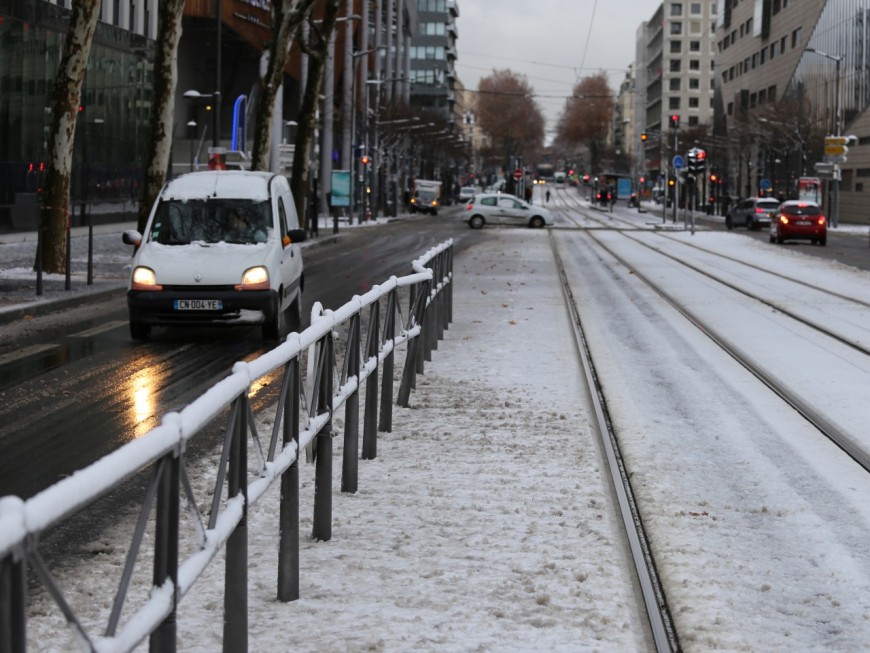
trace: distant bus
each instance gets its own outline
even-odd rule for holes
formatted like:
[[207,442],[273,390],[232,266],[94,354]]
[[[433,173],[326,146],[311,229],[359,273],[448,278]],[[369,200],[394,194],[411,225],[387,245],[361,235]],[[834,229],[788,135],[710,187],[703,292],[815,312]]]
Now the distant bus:
[[812,201],[822,206],[822,183],[820,178],[816,177],[800,177],[798,181],[798,195],[797,199],[803,201]]
[[545,181],[546,182],[552,182],[554,175],[554,166],[549,163],[539,163],[536,168],[536,179]]
[[566,173],[562,171],[558,171],[554,173],[554,181],[557,188],[564,188],[566,183]]

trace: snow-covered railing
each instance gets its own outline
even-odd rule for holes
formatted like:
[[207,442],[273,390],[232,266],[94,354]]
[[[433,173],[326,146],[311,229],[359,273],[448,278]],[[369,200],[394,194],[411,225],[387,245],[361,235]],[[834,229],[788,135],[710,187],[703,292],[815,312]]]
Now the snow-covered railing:
[[[27,650],[28,567],[32,570],[58,606],[83,650],[102,653],[130,651],[149,637],[149,649],[170,653],[176,650],[176,607],[223,546],[226,550],[223,651],[248,651],[247,589],[248,543],[247,513],[276,481],[281,481],[277,597],[284,602],[299,599],[299,451],[308,450],[315,462],[313,539],[331,539],[333,416],[341,407],[345,408],[341,491],[354,493],[357,487],[360,388],[366,383],[361,458],[374,459],[377,453],[377,431],[391,431],[395,349],[408,344],[397,402],[406,407],[414,381],[452,318],[452,241],[446,241],[412,263],[413,274],[392,279],[330,312],[315,304],[310,327],[254,360],[236,363],[230,374],[178,412],[168,413],[156,428],[25,501],[13,496],[0,498],[0,653],[19,653]],[[95,636],[67,601],[39,549],[41,532],[84,510],[143,470],[151,472],[104,635]],[[220,460],[213,472],[213,496],[208,510],[197,500],[188,469],[185,452],[190,439],[228,413]],[[263,451],[249,399],[252,384],[280,370],[282,383],[268,447]],[[153,520],[153,579],[144,596],[123,623],[121,619],[149,522]],[[336,342],[340,329],[345,330],[343,365],[339,368]],[[398,290],[407,288],[409,312],[403,320]],[[190,531],[181,530],[181,509],[186,506]],[[363,347],[363,317],[367,309],[367,336]],[[378,382],[379,369],[381,373],[380,404]],[[303,376],[303,356],[308,366]],[[252,452],[256,464],[247,461]]]

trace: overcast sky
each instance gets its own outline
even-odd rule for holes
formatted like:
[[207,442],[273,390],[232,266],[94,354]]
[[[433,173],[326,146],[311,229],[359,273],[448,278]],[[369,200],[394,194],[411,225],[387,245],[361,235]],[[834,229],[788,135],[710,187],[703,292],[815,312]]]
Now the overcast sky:
[[480,78],[490,75],[493,70],[509,69],[526,77],[538,96],[537,100],[547,120],[547,131],[554,129],[556,119],[575,83],[584,77],[605,71],[615,92],[635,57],[635,34],[640,23],[651,18],[660,3],[656,0],[619,0],[612,2],[592,0],[502,0],[498,2],[475,0],[459,0],[457,73],[467,89],[476,90]]

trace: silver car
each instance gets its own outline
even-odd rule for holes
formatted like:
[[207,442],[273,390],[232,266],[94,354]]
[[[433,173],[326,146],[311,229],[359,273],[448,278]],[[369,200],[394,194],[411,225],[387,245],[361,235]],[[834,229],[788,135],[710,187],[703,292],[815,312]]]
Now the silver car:
[[479,229],[487,224],[525,226],[539,228],[553,224],[552,214],[544,207],[530,204],[512,195],[503,193],[484,193],[476,195],[466,203],[463,213],[463,219],[472,229]]
[[742,225],[751,230],[757,230],[764,226],[769,226],[779,208],[780,202],[774,198],[761,198],[755,197],[742,200],[726,215],[726,226],[729,230]]

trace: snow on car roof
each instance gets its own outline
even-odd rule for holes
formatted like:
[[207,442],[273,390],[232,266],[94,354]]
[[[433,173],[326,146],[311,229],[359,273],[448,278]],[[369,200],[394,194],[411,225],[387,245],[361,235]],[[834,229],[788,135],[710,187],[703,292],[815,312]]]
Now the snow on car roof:
[[258,201],[266,201],[269,197],[268,185],[273,174],[268,172],[254,171],[205,171],[189,173],[180,176],[167,184],[162,193],[162,199],[173,199],[183,201],[206,198],[240,198]]

